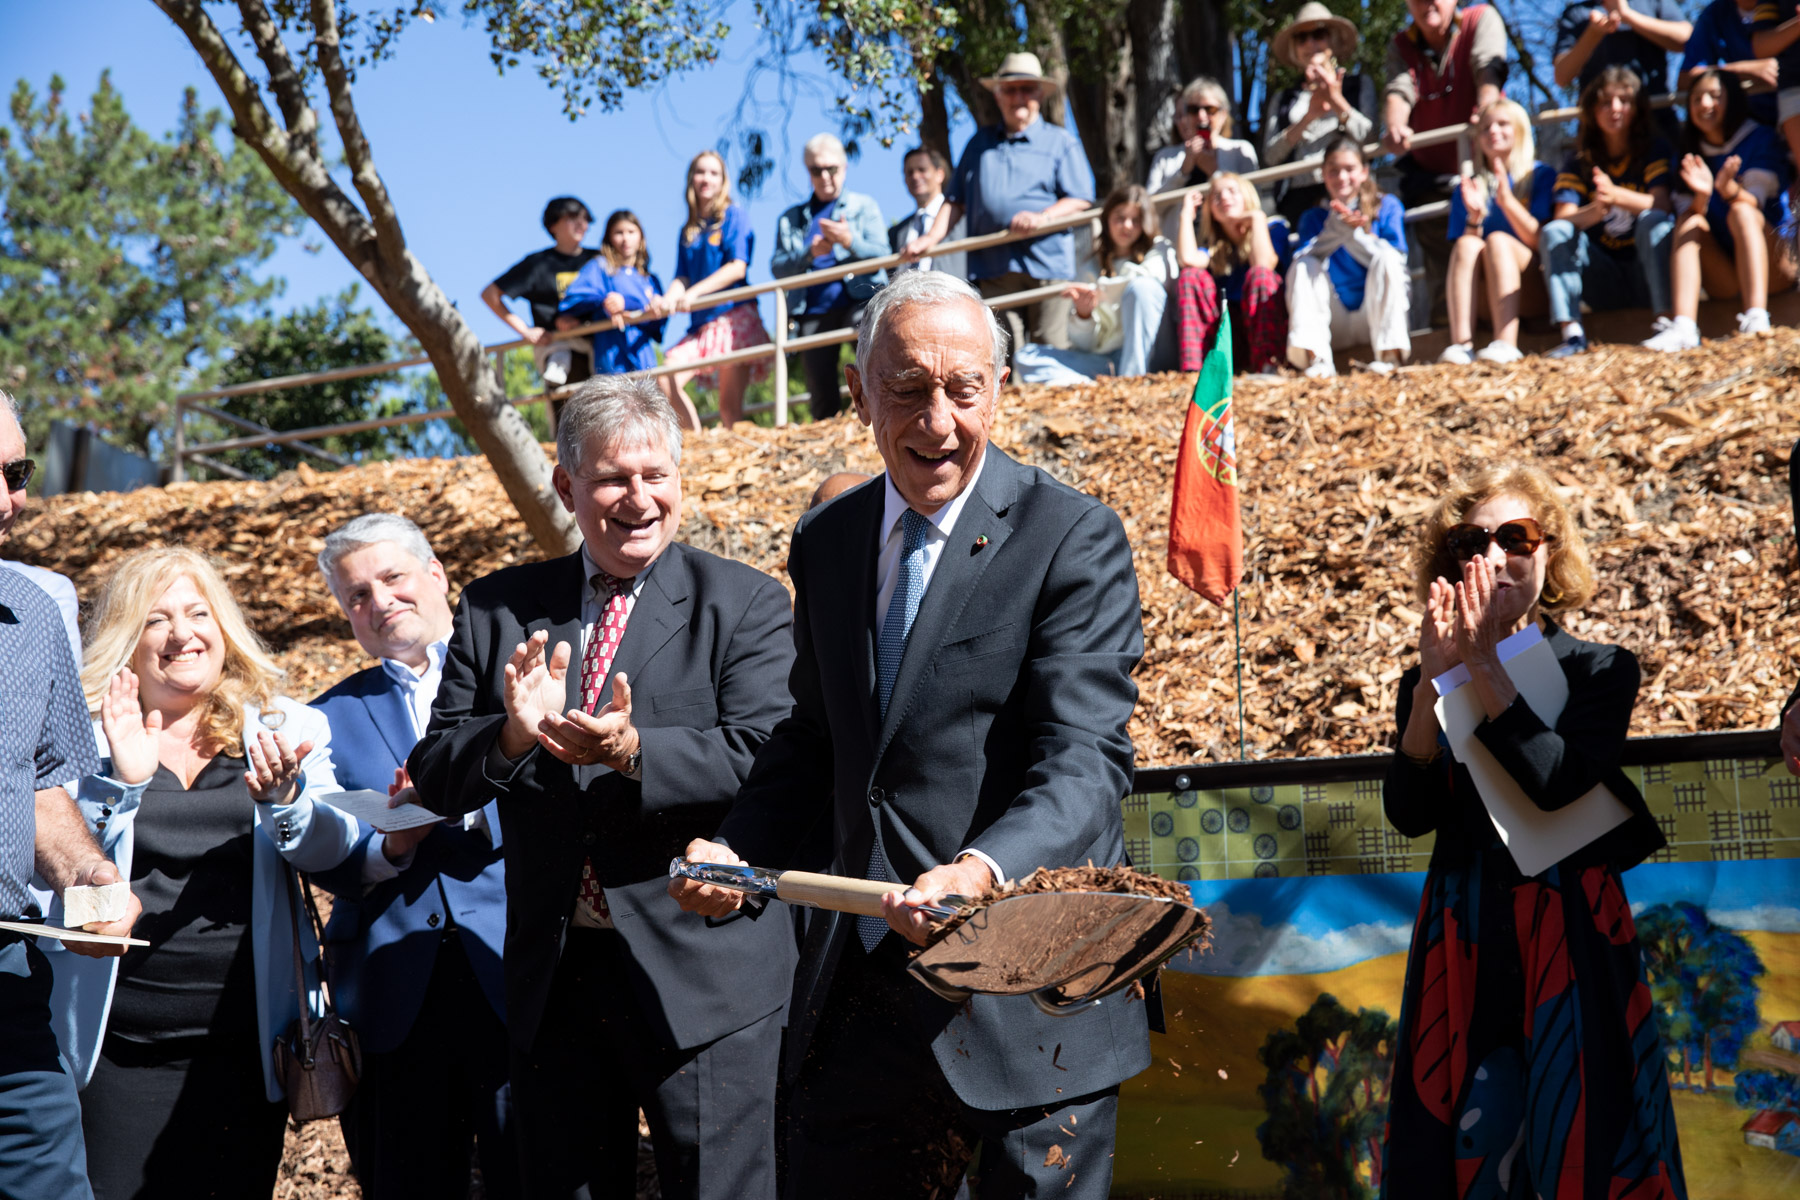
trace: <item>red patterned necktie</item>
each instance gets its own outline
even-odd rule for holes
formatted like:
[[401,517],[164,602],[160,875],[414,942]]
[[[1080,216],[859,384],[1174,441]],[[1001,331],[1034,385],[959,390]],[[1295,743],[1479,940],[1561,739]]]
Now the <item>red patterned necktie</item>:
[[[583,711],[593,713],[601,707],[600,696],[627,622],[627,601],[631,581],[618,579],[604,572],[597,572],[593,578],[595,593],[605,592],[606,600],[602,615],[588,634],[582,660],[581,703]],[[595,875],[591,857],[584,861],[577,900],[577,909],[584,909],[595,925],[605,928],[613,928],[609,907]]]

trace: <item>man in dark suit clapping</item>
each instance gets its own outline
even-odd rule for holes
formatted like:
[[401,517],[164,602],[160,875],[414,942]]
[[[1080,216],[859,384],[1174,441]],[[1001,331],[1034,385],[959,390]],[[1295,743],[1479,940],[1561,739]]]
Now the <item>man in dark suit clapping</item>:
[[740,919],[714,925],[678,910],[665,896],[668,861],[695,837],[711,835],[733,802],[754,754],[791,706],[785,683],[793,657],[788,593],[768,575],[675,542],[682,511],[680,427],[659,390],[648,381],[605,375],[580,386],[561,411],[554,485],[584,535],[581,550],[561,559],[510,568],[470,584],[459,603],[431,726],[408,762],[422,801],[448,815],[471,812],[498,796],[507,878],[506,1009],[513,1044],[511,1083],[527,1196],[632,1197],[638,1107],[649,1116],[663,1196],[766,1200],[774,1195],[773,1112],[782,1013],[791,985],[795,950],[791,923]]
[[[1143,1005],[1110,1002],[1064,1018],[1047,1017],[1027,998],[977,997],[963,1008],[943,1002],[906,975],[907,943],[923,941],[927,922],[916,907],[950,893],[977,895],[1037,867],[1123,862],[1121,807],[1134,760],[1126,726],[1137,694],[1129,674],[1142,654],[1140,607],[1129,544],[1114,512],[987,443],[1007,358],[999,325],[968,284],[931,271],[901,274],[870,302],[849,383],[858,416],[871,427],[887,473],[803,517],[788,559],[796,592],[794,709],[765,746],[716,839],[689,846],[689,858],[782,867],[818,821],[831,824],[836,873],[895,881],[883,921],[845,918],[811,923],[790,1019],[788,1063],[798,1063],[792,1086],[787,1192],[796,1199],[851,1194],[863,1199],[947,1195],[979,1143],[982,1197],[1104,1197],[1108,1192],[1118,1085],[1151,1061]],[[723,917],[741,905],[740,895],[679,879],[669,889],[687,910]]]

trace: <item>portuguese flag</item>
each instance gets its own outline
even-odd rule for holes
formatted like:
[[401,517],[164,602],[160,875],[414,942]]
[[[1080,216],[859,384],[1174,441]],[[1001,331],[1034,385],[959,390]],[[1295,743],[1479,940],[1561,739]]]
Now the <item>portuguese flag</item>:
[[1235,432],[1231,408],[1232,338],[1229,311],[1224,310],[1212,349],[1205,355],[1185,421],[1174,484],[1168,552],[1168,571],[1186,586],[1220,607],[1237,587],[1243,571],[1243,542],[1237,483]]

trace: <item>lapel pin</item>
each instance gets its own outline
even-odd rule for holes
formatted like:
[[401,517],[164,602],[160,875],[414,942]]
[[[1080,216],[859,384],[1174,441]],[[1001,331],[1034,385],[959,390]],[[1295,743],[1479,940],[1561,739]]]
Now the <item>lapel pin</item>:
[[988,544],[988,538],[984,535],[980,535],[975,539],[974,546],[978,549],[984,547]]

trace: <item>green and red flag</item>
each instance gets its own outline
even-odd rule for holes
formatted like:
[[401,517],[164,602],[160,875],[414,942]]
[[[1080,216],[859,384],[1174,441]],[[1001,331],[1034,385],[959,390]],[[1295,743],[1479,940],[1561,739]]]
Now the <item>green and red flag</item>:
[[1243,542],[1237,483],[1236,446],[1231,400],[1232,362],[1232,335],[1228,310],[1223,312],[1213,347],[1205,356],[1185,419],[1175,477],[1168,551],[1168,569],[1173,576],[1208,600],[1221,606],[1240,583],[1243,569]]

